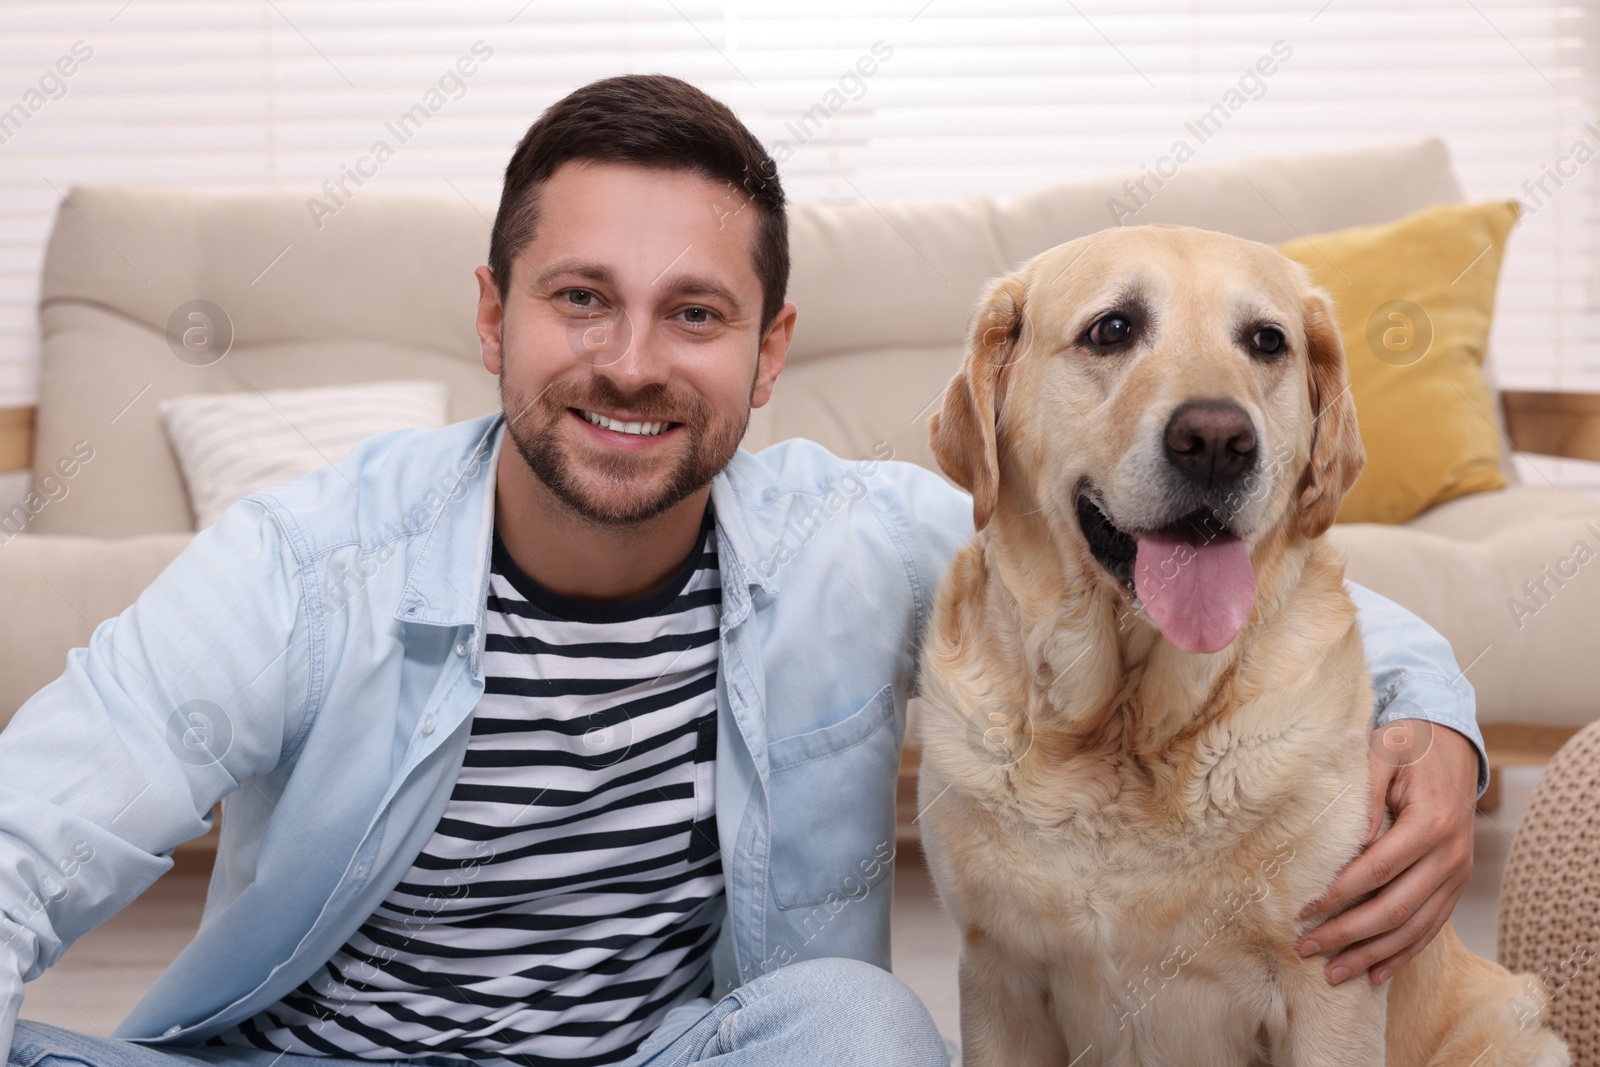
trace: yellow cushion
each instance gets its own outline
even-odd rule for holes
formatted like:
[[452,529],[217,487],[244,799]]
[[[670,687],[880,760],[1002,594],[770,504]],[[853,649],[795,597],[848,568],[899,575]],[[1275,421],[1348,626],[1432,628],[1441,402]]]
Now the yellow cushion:
[[1506,485],[1500,465],[1501,445],[1493,410],[1495,399],[1481,371],[1505,242],[1518,214],[1515,200],[1433,206],[1393,223],[1360,227],[1286,242],[1278,250],[1309,268],[1315,281],[1333,297],[1367,461],[1363,472],[1341,505],[1337,521],[1402,523],[1445,500]]

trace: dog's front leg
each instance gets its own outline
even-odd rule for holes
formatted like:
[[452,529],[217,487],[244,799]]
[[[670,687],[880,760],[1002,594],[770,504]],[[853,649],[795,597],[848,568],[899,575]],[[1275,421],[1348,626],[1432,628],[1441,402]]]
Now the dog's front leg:
[[1287,1025],[1273,1062],[1288,1067],[1381,1067],[1385,1061],[1387,987],[1373,986],[1364,975],[1355,976],[1336,986],[1326,982],[1323,957],[1315,956],[1289,964],[1278,974],[1283,986]]
[[960,958],[959,979],[963,1067],[1063,1067],[1071,1061],[1049,998],[1049,985],[1043,973],[1033,974],[1008,961],[992,947],[968,935]]

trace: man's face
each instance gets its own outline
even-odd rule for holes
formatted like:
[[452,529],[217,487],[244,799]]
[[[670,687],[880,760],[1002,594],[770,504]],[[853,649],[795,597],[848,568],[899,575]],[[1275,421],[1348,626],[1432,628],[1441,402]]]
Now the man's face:
[[516,258],[503,308],[488,267],[480,267],[479,332],[485,366],[498,376],[511,440],[533,473],[566,505],[589,521],[636,524],[665,511],[706,485],[729,461],[743,436],[752,407],[767,403],[792,332],[795,308],[786,304],[764,336],[759,328],[763,292],[751,259],[758,215],[738,192],[692,173],[576,160],[558,168],[542,189],[536,234]]

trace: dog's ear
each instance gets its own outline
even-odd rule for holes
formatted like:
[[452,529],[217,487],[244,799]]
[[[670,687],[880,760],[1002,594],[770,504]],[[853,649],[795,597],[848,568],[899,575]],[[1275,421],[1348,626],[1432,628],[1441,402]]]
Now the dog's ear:
[[971,329],[963,365],[945,388],[942,407],[932,415],[929,424],[931,450],[940,467],[957,484],[972,494],[975,528],[983,529],[997,504],[999,471],[997,423],[1003,393],[1002,370],[1014,358],[1023,323],[1025,285],[1014,275],[993,281],[986,291]]
[[1304,299],[1304,322],[1308,344],[1309,386],[1313,419],[1310,458],[1299,484],[1297,522],[1300,532],[1307,537],[1320,536],[1333,524],[1342,498],[1351,488],[1364,465],[1365,455],[1360,437],[1356,410],[1350,394],[1343,351],[1331,301],[1321,290],[1313,290]]

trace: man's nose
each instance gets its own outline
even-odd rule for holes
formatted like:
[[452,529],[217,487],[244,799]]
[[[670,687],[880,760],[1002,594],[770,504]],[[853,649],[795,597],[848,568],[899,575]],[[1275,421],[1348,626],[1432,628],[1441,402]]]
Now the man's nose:
[[1227,485],[1253,469],[1257,458],[1257,439],[1250,417],[1239,404],[1229,400],[1207,399],[1186,402],[1173,411],[1164,433],[1165,452],[1169,461],[1192,482],[1207,488]]
[[595,318],[584,334],[581,355],[590,365],[620,383],[638,384],[659,380],[667,374],[667,361],[659,338],[652,336],[648,319],[640,324],[634,315],[618,310]]

